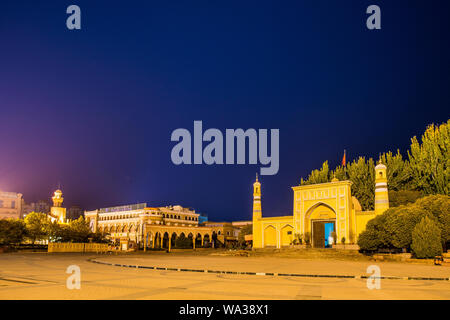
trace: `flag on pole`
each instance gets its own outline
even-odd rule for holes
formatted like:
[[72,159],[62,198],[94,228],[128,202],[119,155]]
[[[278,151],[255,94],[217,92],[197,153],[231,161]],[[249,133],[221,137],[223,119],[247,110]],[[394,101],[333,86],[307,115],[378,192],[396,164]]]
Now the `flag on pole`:
[[342,166],[344,167],[346,164],[346,151],[344,148],[344,154],[342,160]]

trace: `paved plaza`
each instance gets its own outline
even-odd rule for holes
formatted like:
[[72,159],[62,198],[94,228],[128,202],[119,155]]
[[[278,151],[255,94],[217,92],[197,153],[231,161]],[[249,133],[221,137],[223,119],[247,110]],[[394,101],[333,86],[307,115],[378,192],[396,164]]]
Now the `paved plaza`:
[[[17,253],[0,255],[0,299],[295,299],[299,300],[322,299],[450,299],[450,281],[424,280],[381,280],[381,288],[369,290],[366,285],[367,279],[339,278],[326,278],[254,275],[219,274],[198,272],[187,272],[113,266],[105,264],[93,263],[90,259],[96,262],[180,269],[203,269],[227,271],[269,273],[291,273],[315,275],[366,275],[368,265],[375,264],[380,267],[381,276],[422,277],[450,277],[450,267],[418,264],[388,262],[308,260],[274,257],[241,257],[186,253],[161,253],[152,252],[144,254],[105,255],[77,254]],[[81,271],[81,289],[67,289],[66,281],[69,276],[66,272],[69,265],[78,265]]]

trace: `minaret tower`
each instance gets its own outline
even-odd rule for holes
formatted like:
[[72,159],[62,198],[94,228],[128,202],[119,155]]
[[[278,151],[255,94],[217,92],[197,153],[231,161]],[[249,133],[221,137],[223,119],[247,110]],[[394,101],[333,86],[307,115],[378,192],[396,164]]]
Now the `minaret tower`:
[[64,199],[62,196],[62,191],[58,189],[54,192],[54,196],[52,198],[53,202],[53,206],[56,207],[61,207]]
[[375,215],[382,214],[385,210],[389,209],[389,199],[388,195],[387,176],[387,168],[381,161],[381,156],[379,162],[375,169]]
[[64,199],[62,196],[62,191],[58,189],[54,192],[54,196],[52,198],[53,202],[53,206],[51,208],[51,215],[55,218],[56,218],[59,223],[65,223],[66,221],[66,208],[63,208],[62,205]]
[[253,185],[253,220],[258,219],[262,217],[261,198],[261,184],[258,180],[258,176],[256,173],[256,180],[254,184]]
[[260,221],[262,217],[261,194],[261,184],[258,180],[258,176],[256,173],[256,180],[253,185],[253,210],[252,233],[252,237],[253,241],[252,244],[253,248],[262,248],[263,246],[261,242],[262,236],[261,223]]

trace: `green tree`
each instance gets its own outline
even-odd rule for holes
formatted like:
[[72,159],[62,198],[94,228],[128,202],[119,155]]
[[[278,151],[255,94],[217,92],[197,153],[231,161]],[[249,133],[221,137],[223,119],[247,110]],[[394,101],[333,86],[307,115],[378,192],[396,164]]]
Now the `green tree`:
[[348,178],[352,183],[351,189],[352,195],[356,197],[360,203],[363,210],[374,210],[374,202],[375,168],[374,162],[372,158],[366,161],[365,157],[359,157],[358,159],[353,161],[347,165],[346,169]]
[[413,254],[417,258],[433,258],[438,255],[442,255],[441,234],[440,229],[435,222],[431,219],[425,216],[421,220],[415,227],[412,234],[412,242],[411,246]]
[[55,221],[50,223],[49,223],[46,228],[46,232],[48,237],[49,242],[77,242],[77,239],[74,239],[74,235],[72,230],[69,225],[65,224],[61,224]]
[[84,218],[85,217],[81,216],[76,220],[70,221],[68,227],[69,228],[65,231],[70,234],[68,238],[73,242],[78,242],[82,243],[85,242],[89,242],[89,238],[92,236],[92,232],[87,221],[86,222]]
[[422,190],[426,194],[440,194],[449,195],[450,189],[450,119],[447,122],[438,126],[433,125],[428,126],[425,132],[421,137],[421,144],[415,136],[411,140],[410,150],[408,153],[412,180],[414,185],[418,190]]
[[347,170],[346,167],[342,166],[337,166],[332,175],[334,177],[341,181],[348,180]]
[[13,244],[17,244],[21,243],[26,235],[26,228],[25,224],[23,220],[15,219],[0,219],[0,244],[10,245]]
[[329,182],[331,178],[330,177],[331,172],[330,172],[329,168],[328,161],[325,161],[322,166],[322,168],[317,170],[317,169],[312,171],[306,180],[301,179],[300,185],[304,185],[313,184]]
[[47,239],[47,233],[48,225],[50,221],[47,215],[43,213],[35,212],[31,212],[25,217],[25,221],[27,233],[27,237],[31,240],[33,244],[38,240],[42,240]]
[[411,186],[411,173],[409,169],[409,162],[404,160],[399,150],[398,149],[395,155],[390,151],[381,155],[381,159],[382,163],[386,164],[387,168],[387,174],[388,184],[389,190],[395,191],[409,189]]
[[92,242],[97,243],[108,243],[110,242],[106,237],[107,234],[102,233],[97,231],[97,232],[91,234],[92,240]]
[[392,207],[396,207],[407,204],[416,202],[419,198],[423,197],[423,195],[420,191],[408,190],[399,190],[397,191],[393,190],[389,190],[389,206]]

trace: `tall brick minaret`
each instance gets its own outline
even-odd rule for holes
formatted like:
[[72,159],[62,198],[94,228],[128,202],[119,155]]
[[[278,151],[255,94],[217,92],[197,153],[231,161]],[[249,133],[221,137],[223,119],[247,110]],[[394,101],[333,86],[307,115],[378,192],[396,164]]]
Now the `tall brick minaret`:
[[387,184],[387,167],[381,163],[381,157],[378,164],[375,168],[375,215],[382,214],[385,210],[389,209],[388,185]]
[[253,220],[258,219],[262,217],[261,197],[261,184],[258,180],[258,176],[256,173],[256,180],[254,184],[253,185]]

